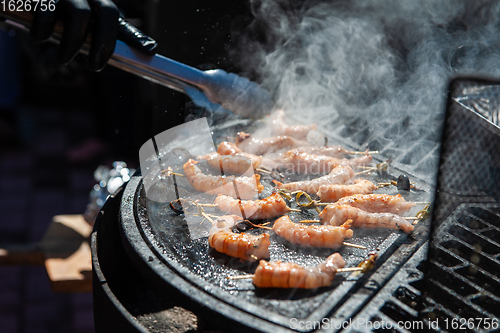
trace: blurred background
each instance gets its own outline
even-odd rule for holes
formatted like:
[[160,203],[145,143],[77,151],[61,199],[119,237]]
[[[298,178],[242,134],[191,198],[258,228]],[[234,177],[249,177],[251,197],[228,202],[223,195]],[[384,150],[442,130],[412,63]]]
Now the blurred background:
[[[220,68],[265,84],[280,107],[304,116],[304,110],[310,109],[311,122],[317,122],[341,137],[349,137],[361,147],[379,151],[408,170],[429,175],[437,169],[441,123],[444,117],[447,84],[452,77],[459,75],[499,76],[500,8],[497,1],[395,1],[295,0],[203,1],[115,0],[128,21],[158,41],[158,53],[203,70]],[[99,166],[111,168],[114,161],[123,161],[133,170],[139,166],[138,150],[151,137],[183,122],[196,110],[186,96],[108,66],[99,73],[89,72],[85,56],[78,56],[66,67],[56,63],[57,47],[48,43],[36,44],[28,34],[4,28],[0,25],[0,210],[0,250],[5,245],[29,248],[42,239],[55,215],[84,214],[95,184],[94,173]],[[0,265],[0,332],[93,332],[92,297],[91,293],[53,293],[44,265]],[[345,126],[339,126],[337,118],[343,120]]]
[[[189,112],[189,101],[184,95],[156,85],[109,66],[98,73],[88,71],[85,57],[79,55],[67,66],[57,65],[56,58],[57,47],[49,43],[35,44],[29,34],[0,26],[0,211],[0,246],[30,246],[41,240],[55,215],[84,213],[89,202],[89,195],[96,182],[93,172],[100,166],[112,167],[113,161],[124,161],[131,169],[139,166],[138,152],[141,145],[154,135],[183,122]],[[232,43],[232,33],[251,20],[248,3],[226,1],[206,2],[134,1],[115,1],[128,21],[158,41],[158,53],[201,69],[221,68],[227,71],[240,72],[227,55]],[[93,332],[92,293],[53,293],[44,265],[0,265],[0,332]]]

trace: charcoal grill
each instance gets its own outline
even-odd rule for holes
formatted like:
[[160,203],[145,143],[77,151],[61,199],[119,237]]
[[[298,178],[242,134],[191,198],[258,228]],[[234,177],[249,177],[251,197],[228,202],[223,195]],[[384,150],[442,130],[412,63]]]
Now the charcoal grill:
[[[182,238],[177,248],[173,243],[177,235],[151,226],[148,214],[151,205],[147,202],[140,173],[136,174],[125,187],[106,203],[92,236],[96,330],[102,331],[120,327],[126,331],[165,331],[164,313],[174,305],[180,305],[193,311],[207,327],[233,331],[327,331],[418,331],[421,327],[433,331],[453,331],[452,320],[479,318],[492,320],[498,317],[499,258],[500,208],[498,203],[499,191],[495,184],[500,174],[496,155],[500,142],[500,129],[477,111],[485,111],[487,98],[493,102],[500,94],[500,86],[494,82],[469,79],[458,79],[451,82],[442,145],[431,236],[430,219],[419,224],[410,236],[395,232],[382,232],[376,237],[381,255],[375,269],[361,277],[345,276],[336,279],[332,287],[311,291],[255,290],[250,282],[230,285],[224,279],[228,272],[251,271],[252,267],[237,265],[209,251],[209,260],[203,258],[209,250],[206,244],[186,244]],[[395,163],[388,178],[405,172],[423,188],[426,196],[432,197],[433,178],[424,180],[417,176],[422,165],[412,165],[412,174],[403,163]],[[285,251],[282,258],[314,263],[324,253],[307,252],[294,257]],[[362,258],[361,250],[347,250],[352,254],[347,266],[352,266]],[[487,96],[471,94],[471,88],[486,87]],[[352,147],[357,136],[354,131],[345,144]],[[482,331],[496,331],[492,325],[488,330],[483,322]],[[348,122],[338,132],[349,132]],[[464,163],[464,156],[475,163]],[[369,147],[380,141],[375,137]],[[399,327],[398,322],[413,326]],[[227,267],[218,269],[213,263]],[[457,142],[470,144],[466,148]],[[467,101],[459,96],[470,96]],[[481,99],[481,104],[475,103],[475,99]],[[367,236],[361,233],[360,240]]]

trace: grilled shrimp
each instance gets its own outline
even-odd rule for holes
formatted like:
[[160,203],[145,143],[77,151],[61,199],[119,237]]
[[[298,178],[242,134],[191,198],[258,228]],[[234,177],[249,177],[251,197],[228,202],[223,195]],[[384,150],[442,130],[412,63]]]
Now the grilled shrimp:
[[278,193],[274,193],[269,196],[261,200],[238,200],[228,196],[220,194],[215,200],[214,204],[222,211],[229,214],[233,214],[241,216],[247,219],[266,219],[280,216],[288,212],[289,208],[286,204],[285,200]]
[[292,137],[297,139],[302,140],[306,139],[308,134],[312,130],[316,130],[316,124],[302,125],[287,125],[285,121],[285,112],[282,110],[276,110],[270,117],[270,122],[272,130],[272,135],[283,135]]
[[340,199],[335,203],[339,205],[347,205],[361,209],[368,212],[385,213],[391,213],[399,215],[402,215],[410,210],[416,203],[408,202],[399,194],[395,195],[379,194],[354,194],[356,195],[347,196]]
[[240,155],[249,158],[254,166],[254,168],[258,168],[254,165],[258,165],[261,167],[265,167],[271,169],[276,167],[276,163],[271,159],[260,156],[254,154],[246,153],[237,147],[235,143],[227,142],[222,142],[219,146],[217,152],[221,155]]
[[339,253],[335,253],[326,258],[325,262],[321,263],[315,267],[304,267],[294,263],[284,263],[280,261],[272,262],[261,260],[255,272],[253,279],[253,283],[256,287],[265,288],[303,288],[310,289],[328,286],[332,283],[338,269],[345,267],[345,262]]
[[349,196],[355,194],[370,194],[378,187],[371,182],[367,180],[361,179],[355,179],[352,184],[347,184],[341,185],[337,184],[329,185],[323,185],[319,187],[319,191],[316,193],[322,202],[334,202],[338,200],[343,197]]
[[284,168],[295,173],[310,174],[314,174],[316,175],[329,173],[332,169],[341,164],[339,159],[333,158],[328,156],[308,154],[296,149],[287,152],[280,158],[275,160],[280,168]]
[[372,160],[372,156],[367,154],[361,157],[350,159],[341,159],[329,156],[310,154],[305,152],[301,149],[293,149],[284,154],[284,156],[276,162],[281,166],[296,173],[313,174],[321,174],[328,173],[338,165],[349,166],[353,168],[362,165],[370,164]]
[[320,218],[324,224],[336,225],[339,226],[349,219],[353,220],[352,227],[367,228],[377,228],[400,229],[409,234],[414,229],[413,225],[402,217],[398,215],[390,213],[372,213],[364,211],[358,208],[346,205],[332,204],[325,207],[323,211],[319,214]]
[[337,166],[327,175],[308,181],[300,181],[283,184],[276,182],[279,188],[283,189],[287,189],[291,191],[295,191],[300,190],[313,194],[318,192],[320,186],[324,185],[337,184],[342,184],[344,183],[354,176],[354,172],[351,167],[347,166]]
[[[260,184],[260,175],[255,174],[250,177],[221,176],[205,175],[196,165],[198,162],[191,159],[183,165],[185,175],[191,185],[198,191],[213,195],[223,194],[237,198],[250,199],[263,190],[264,186]],[[235,187],[238,189],[236,193]]]
[[348,152],[348,151],[340,146],[322,146],[320,147],[313,146],[309,147],[300,147],[296,148],[299,149],[304,152],[310,154],[321,155],[339,158],[345,156]]
[[351,238],[353,234],[353,230],[349,229],[352,222],[348,220],[340,226],[324,225],[310,225],[295,223],[290,220],[289,216],[285,215],[275,221],[273,227],[276,234],[284,238],[291,243],[311,247],[316,247],[339,248],[342,244],[345,238]]
[[258,139],[251,136],[253,135],[243,132],[237,132],[236,143],[237,147],[245,152],[257,155],[264,155],[264,154],[276,152],[283,149],[290,149],[301,146],[309,146],[311,145],[308,141],[298,140],[289,136],[279,136],[268,138],[262,139]]
[[230,173],[235,174],[244,174],[247,172],[253,172],[259,166],[262,160],[262,157],[254,156],[256,157],[252,159],[248,157],[241,154],[221,155],[217,152],[205,155],[198,157],[199,159],[203,159],[207,161],[210,167],[216,170],[220,170],[222,174]]
[[224,253],[230,256],[240,258],[241,260],[254,261],[263,258],[270,258],[269,247],[270,244],[269,235],[265,233],[258,236],[242,233],[233,233],[230,228],[241,218],[235,215],[231,215],[229,216],[222,216],[213,226],[210,231],[208,240],[210,246],[219,252]]
[[236,145],[236,143],[225,141],[220,143],[218,149],[217,147],[217,152],[222,155],[231,155],[240,153],[244,152]]

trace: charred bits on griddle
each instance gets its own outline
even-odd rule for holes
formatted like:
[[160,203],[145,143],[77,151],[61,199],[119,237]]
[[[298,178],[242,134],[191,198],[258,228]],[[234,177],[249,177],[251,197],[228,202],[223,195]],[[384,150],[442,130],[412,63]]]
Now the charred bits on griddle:
[[179,200],[181,199],[177,199],[170,202],[170,207],[172,210],[176,215],[180,215],[184,213],[181,201]]
[[250,230],[254,228],[254,226],[250,221],[246,220],[239,220],[241,221],[237,221],[233,227],[231,227],[231,231],[236,232],[242,232]]

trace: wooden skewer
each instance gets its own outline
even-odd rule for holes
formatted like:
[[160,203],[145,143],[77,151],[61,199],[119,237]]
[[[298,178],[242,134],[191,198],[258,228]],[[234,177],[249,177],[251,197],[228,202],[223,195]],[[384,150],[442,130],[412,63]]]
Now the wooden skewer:
[[200,204],[198,203],[196,204],[202,207],[216,207],[216,205],[212,204]]
[[203,211],[202,210],[201,215],[211,223],[214,224],[214,221]]
[[[336,269],[336,273],[346,273],[363,271],[365,269],[361,267],[348,267],[346,268],[342,268]],[[227,276],[227,279],[233,280],[252,279],[255,277],[255,274],[244,274],[246,275]]]
[[389,159],[385,161],[378,164],[374,167],[370,167],[360,166],[360,168],[366,168],[367,170],[356,173],[354,174],[357,175],[368,173],[374,171],[383,172],[387,171],[387,170],[389,166],[392,161],[393,160]]
[[173,172],[173,171],[171,167],[167,167],[167,169],[160,172],[160,174],[165,176],[169,177],[173,175],[184,177],[186,176],[184,175],[179,173]]
[[255,224],[248,220],[246,220],[248,223],[254,227],[259,228],[270,230],[273,230],[273,228],[262,225]]
[[302,220],[298,222],[302,223],[319,223],[322,221],[320,220]]
[[[402,217],[407,220],[414,221],[416,221],[412,223],[415,225],[422,219],[424,219],[421,217]],[[300,223],[320,223],[323,221],[319,220],[301,220]],[[352,245],[345,244],[345,242],[344,241],[344,245],[349,246],[351,246]],[[354,247],[356,247],[357,246],[352,246]]]
[[366,250],[367,248],[365,246],[354,244],[353,243],[343,242],[344,247],[345,246],[352,247],[360,249],[364,249]]
[[[298,222],[302,223],[320,223],[323,221],[319,220],[302,220]],[[404,219],[409,220],[419,220],[422,218],[420,217],[403,217]]]
[[[393,180],[389,181],[391,182],[379,183],[377,183],[377,188],[382,188],[388,186],[397,186],[397,182]],[[410,188],[417,189],[417,187],[415,187],[415,182],[410,182]]]
[[268,174],[271,174],[271,171],[267,171],[267,170],[260,168],[258,168],[254,170],[256,170],[256,171]]
[[260,166],[259,169],[266,171],[270,173],[272,170],[267,167],[264,166]]
[[362,271],[365,269],[361,267],[348,267],[346,268],[340,268],[335,271],[338,273],[346,273],[351,272]]
[[346,151],[347,154],[361,155],[370,154],[379,154],[379,151],[364,151],[366,152],[358,151]]
[[368,169],[364,171],[359,172],[354,174],[356,176],[368,173],[376,170],[376,168],[371,168],[369,169]]
[[227,279],[234,280],[249,279],[253,279],[255,276],[255,274],[247,274],[245,275],[228,276],[227,275]]
[[[302,223],[320,223],[323,221],[319,220],[302,220],[298,222]],[[403,217],[404,219],[409,220],[419,220],[422,218],[420,217]]]
[[367,169],[372,170],[377,168],[372,166],[359,165],[360,166],[356,166],[359,168],[362,169]]

